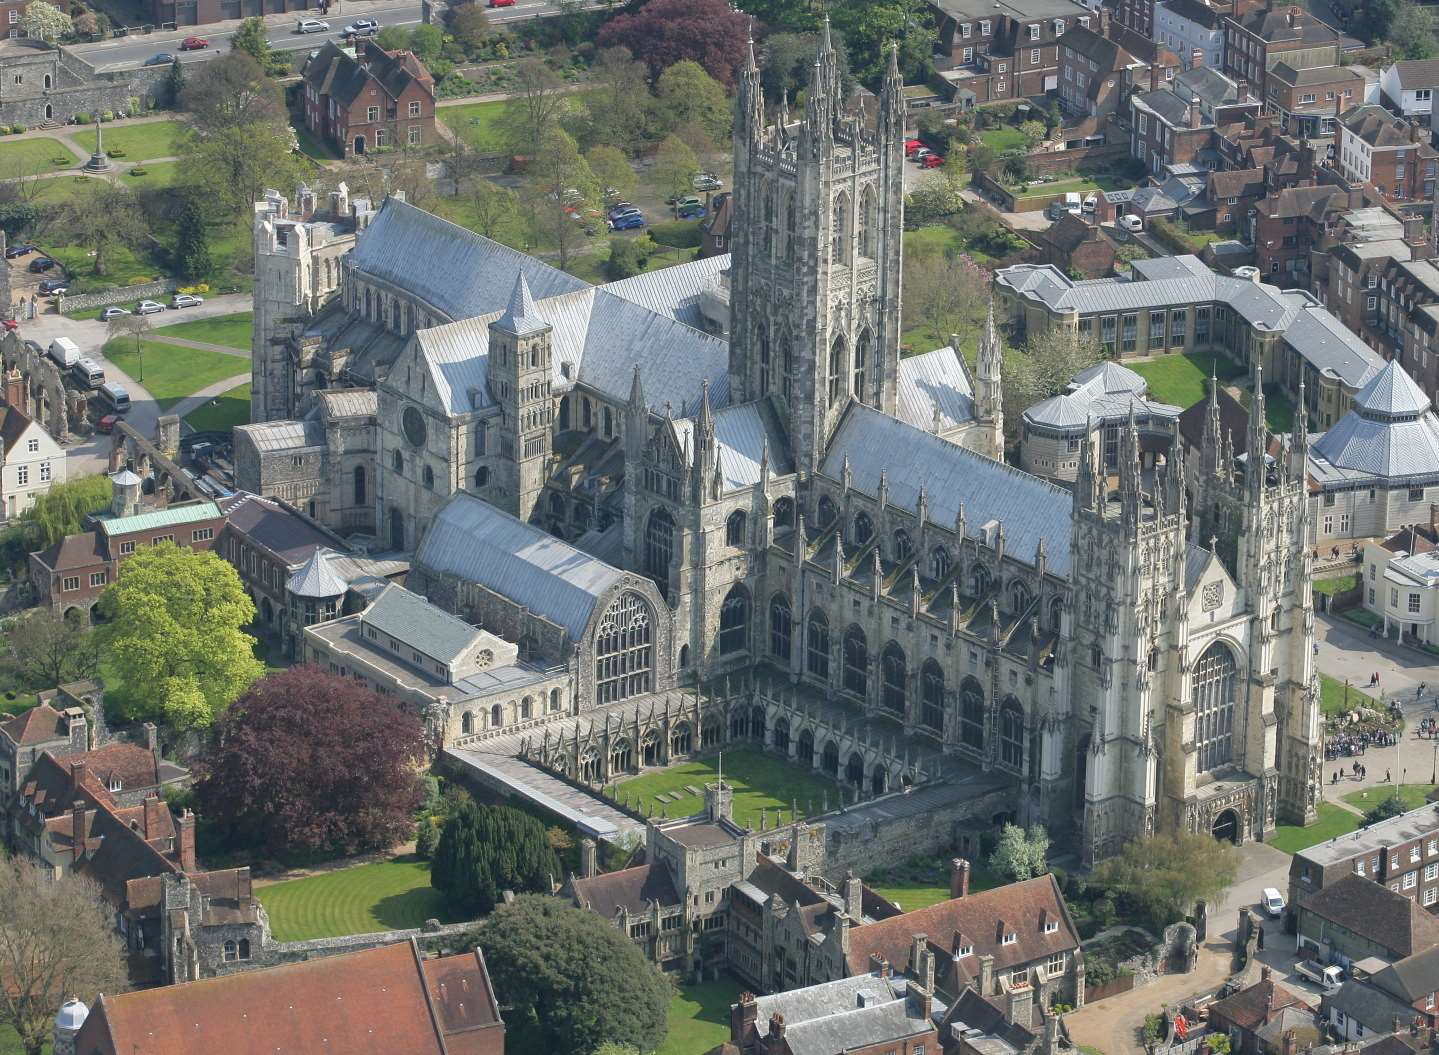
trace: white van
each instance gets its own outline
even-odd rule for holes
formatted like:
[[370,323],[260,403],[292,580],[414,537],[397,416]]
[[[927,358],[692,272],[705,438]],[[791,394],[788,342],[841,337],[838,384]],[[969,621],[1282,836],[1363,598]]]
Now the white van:
[[70,372],[77,384],[84,388],[91,389],[100,388],[105,382],[105,376],[102,368],[94,360],[82,356],[72,367]]
[[1074,215],[1080,215],[1082,211],[1082,200],[1080,194],[1076,192],[1066,192],[1064,198],[1064,207],[1067,212]]
[[1264,888],[1261,899],[1264,909],[1270,917],[1277,918],[1283,915],[1285,908],[1285,900],[1279,891],[1274,888]]
[[58,337],[52,340],[48,348],[48,355],[53,360],[63,369],[67,370],[73,367],[80,358],[80,353],[78,347],[73,340],[65,337]]

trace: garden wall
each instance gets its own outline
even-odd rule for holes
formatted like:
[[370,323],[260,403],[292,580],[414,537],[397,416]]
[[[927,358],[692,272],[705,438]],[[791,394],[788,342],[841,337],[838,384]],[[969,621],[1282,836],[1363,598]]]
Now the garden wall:
[[1120,161],[1129,156],[1129,144],[1124,142],[1105,144],[1079,148],[1028,154],[1026,158],[1027,167],[1032,174],[1044,175],[1075,170],[1082,164],[1099,165]]
[[15,75],[15,83],[0,101],[0,124],[38,126],[48,121],[65,123],[78,113],[128,112],[135,101],[146,108],[157,105],[170,69],[169,65],[149,67],[134,70],[101,72],[69,50],[26,46],[6,55],[6,65]]
[[1121,975],[1102,986],[1092,986],[1087,984],[1085,990],[1085,1003],[1089,1005],[1106,998],[1130,992],[1136,987],[1136,975]]
[[61,313],[102,307],[166,295],[177,288],[178,283],[175,279],[165,279],[145,284],[122,287],[90,294],[64,295],[57,298],[57,310]]

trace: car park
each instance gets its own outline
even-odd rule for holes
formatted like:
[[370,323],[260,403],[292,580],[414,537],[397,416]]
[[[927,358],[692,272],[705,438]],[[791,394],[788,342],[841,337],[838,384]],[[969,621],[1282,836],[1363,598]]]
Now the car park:
[[331,26],[327,21],[316,19],[300,19],[297,23],[295,32],[300,34],[319,33],[330,32]]
[[609,230],[625,230],[642,228],[646,226],[646,222],[642,214],[636,213],[625,214],[608,222]]
[[924,147],[923,143],[920,139],[914,138],[910,138],[905,141],[905,151],[907,156],[912,157],[918,151]]
[[611,218],[623,213],[633,211],[637,211],[636,207],[631,203],[626,201],[620,201],[610,208],[608,215]]
[[174,54],[166,52],[162,52],[152,56],[142,64],[146,67],[168,65],[172,64],[175,60]]
[[141,315],[148,315],[162,312],[166,309],[164,305],[152,300],[142,300],[135,310],[135,313]]
[[52,269],[56,266],[56,262],[52,259],[42,256],[31,261],[28,266],[29,272],[38,274]]
[[35,245],[27,243],[20,243],[7,247],[5,254],[6,259],[13,259],[27,255],[37,249]]
[[63,279],[56,279],[42,282],[39,287],[39,294],[48,296],[61,294],[68,291],[68,282]]
[[170,307],[174,309],[178,309],[198,306],[204,303],[203,297],[189,294],[176,294],[172,299]]
[[196,36],[189,36],[184,39],[180,46],[182,51],[202,50],[208,48],[209,42],[207,38]]
[[102,321],[109,321],[115,318],[131,315],[131,310],[121,307],[113,306],[105,308],[100,317]]
[[1132,214],[1126,214],[1118,217],[1117,222],[1122,229],[1129,232],[1137,232],[1143,230],[1143,217]]

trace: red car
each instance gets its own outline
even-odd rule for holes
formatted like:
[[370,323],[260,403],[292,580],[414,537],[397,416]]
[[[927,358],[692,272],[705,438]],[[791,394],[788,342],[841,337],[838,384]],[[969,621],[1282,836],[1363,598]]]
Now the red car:
[[929,154],[923,158],[920,163],[923,168],[929,169],[941,167],[946,162],[943,157],[936,154]]
[[181,50],[187,51],[194,50],[201,50],[207,48],[209,44],[208,39],[196,36],[190,36],[183,40],[181,46]]
[[0,320],[0,324],[6,331],[14,331],[18,329],[18,321],[13,319],[5,319]]
[[118,420],[117,415],[108,414],[99,419],[96,426],[98,432],[107,434],[112,433]]
[[906,156],[911,157],[920,149],[924,146],[923,142],[916,138],[910,138],[905,141],[905,148]]
[[488,0],[488,6],[493,8],[506,7],[510,7],[515,5],[515,0]]

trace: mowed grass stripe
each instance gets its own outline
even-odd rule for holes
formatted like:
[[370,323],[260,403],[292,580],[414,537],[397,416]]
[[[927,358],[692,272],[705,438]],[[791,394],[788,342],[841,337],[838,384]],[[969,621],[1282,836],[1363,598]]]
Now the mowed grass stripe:
[[[819,812],[827,801],[831,807],[839,805],[841,793],[838,785],[806,769],[774,756],[749,750],[723,752],[723,779],[734,788],[733,812],[735,821],[744,825],[758,828],[762,810],[767,810],[770,821],[776,820],[776,811],[782,810],[787,822],[794,803],[802,815]],[[619,799],[640,800],[637,807],[657,816],[662,812],[668,818],[686,817],[702,812],[704,799],[685,790],[687,784],[702,789],[706,782],[713,782],[719,767],[719,757],[708,757],[623,781],[615,789]],[[680,799],[659,803],[654,797],[663,793],[678,794]]]
[[305,878],[286,881],[259,888],[256,892],[270,917],[273,935],[279,940],[287,941],[340,936],[384,930],[418,928],[429,918],[453,921],[439,892],[430,887],[429,864],[414,858],[399,859],[356,866]]

